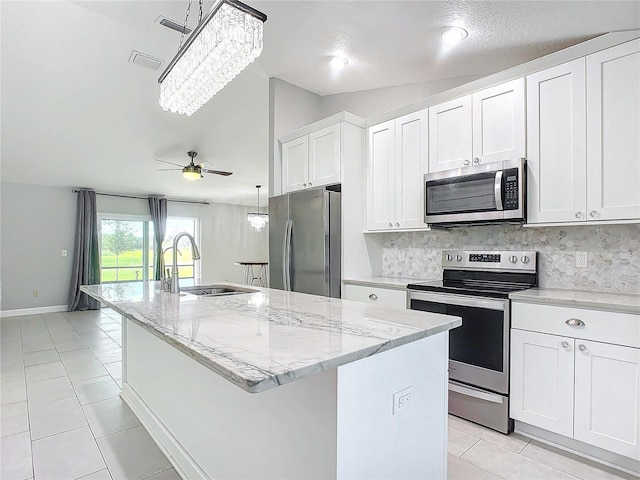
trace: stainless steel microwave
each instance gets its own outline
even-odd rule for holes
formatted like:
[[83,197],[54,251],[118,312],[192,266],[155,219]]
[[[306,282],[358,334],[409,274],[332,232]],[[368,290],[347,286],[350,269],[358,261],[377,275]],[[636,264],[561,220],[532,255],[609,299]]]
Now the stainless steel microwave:
[[526,219],[526,163],[523,157],[511,160],[477,165],[456,169],[424,174],[425,190],[425,223],[435,226],[452,226],[468,224],[478,224],[504,222],[513,223],[523,223]]

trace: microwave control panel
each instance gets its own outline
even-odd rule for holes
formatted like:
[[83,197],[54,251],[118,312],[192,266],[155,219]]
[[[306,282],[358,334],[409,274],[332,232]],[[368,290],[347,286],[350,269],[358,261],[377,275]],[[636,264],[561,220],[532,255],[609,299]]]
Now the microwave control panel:
[[514,210],[519,208],[518,168],[516,168],[504,170],[503,178],[504,178],[505,193],[504,204],[504,210]]

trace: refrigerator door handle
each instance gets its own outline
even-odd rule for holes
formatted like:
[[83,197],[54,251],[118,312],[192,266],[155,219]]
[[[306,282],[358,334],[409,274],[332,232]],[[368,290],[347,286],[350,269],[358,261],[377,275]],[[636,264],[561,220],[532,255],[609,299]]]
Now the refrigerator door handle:
[[285,233],[283,241],[283,286],[285,291],[291,291],[290,264],[291,244],[292,224],[292,220],[287,220],[285,227]]

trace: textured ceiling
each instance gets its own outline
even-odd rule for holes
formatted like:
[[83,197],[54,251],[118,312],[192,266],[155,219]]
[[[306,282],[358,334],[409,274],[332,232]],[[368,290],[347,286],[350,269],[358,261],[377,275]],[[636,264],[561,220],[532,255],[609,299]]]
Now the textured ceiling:
[[[408,1],[247,1],[267,14],[264,54],[191,118],[163,112],[158,105],[157,72],[126,63],[133,49],[161,58],[166,64],[177,50],[180,34],[153,23],[160,14],[182,23],[188,1],[4,1],[0,2],[1,24],[1,137],[2,181],[73,187],[82,186],[122,193],[162,193],[170,196],[255,204],[255,184],[268,184],[268,77],[277,77],[322,95],[493,73],[612,30],[640,29],[640,2],[508,1]],[[199,182],[186,182],[178,172],[158,172],[156,158],[186,164],[189,149],[198,150],[198,160],[211,160],[211,168],[235,172],[231,177],[208,176]],[[460,25],[469,31],[469,38],[453,50],[444,51],[438,38],[443,26]],[[339,75],[332,75],[327,66],[327,57],[341,50],[351,62]],[[196,15],[192,12],[190,26],[195,26]]]

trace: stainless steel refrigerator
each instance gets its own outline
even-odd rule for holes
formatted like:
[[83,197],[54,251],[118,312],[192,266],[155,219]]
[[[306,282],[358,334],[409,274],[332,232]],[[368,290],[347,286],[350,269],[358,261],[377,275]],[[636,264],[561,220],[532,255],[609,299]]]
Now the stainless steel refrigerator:
[[304,293],[340,298],[341,270],[341,193],[319,188],[314,188],[271,198],[269,202],[269,257],[270,287]]

